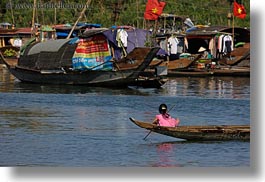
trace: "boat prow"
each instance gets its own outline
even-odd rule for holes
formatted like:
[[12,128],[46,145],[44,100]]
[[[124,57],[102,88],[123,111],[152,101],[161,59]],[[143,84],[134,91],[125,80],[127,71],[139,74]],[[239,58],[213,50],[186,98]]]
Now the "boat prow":
[[186,126],[170,127],[158,126],[150,123],[139,121],[133,118],[129,118],[133,123],[142,128],[161,134],[181,139],[189,140],[194,141],[219,141],[238,140],[249,141],[250,139],[250,126],[248,125],[220,125],[198,126]]

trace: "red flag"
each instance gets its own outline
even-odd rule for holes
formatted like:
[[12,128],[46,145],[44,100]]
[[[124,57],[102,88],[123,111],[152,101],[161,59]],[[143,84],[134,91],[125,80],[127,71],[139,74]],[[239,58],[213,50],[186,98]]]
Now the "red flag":
[[246,17],[246,13],[245,9],[243,5],[239,4],[235,1],[234,0],[234,5],[233,10],[234,16],[238,17],[239,18],[244,19]]
[[157,20],[160,15],[161,15],[166,4],[166,3],[161,1],[160,3],[158,0],[148,0],[146,6],[145,12],[144,14],[144,18],[148,20]]

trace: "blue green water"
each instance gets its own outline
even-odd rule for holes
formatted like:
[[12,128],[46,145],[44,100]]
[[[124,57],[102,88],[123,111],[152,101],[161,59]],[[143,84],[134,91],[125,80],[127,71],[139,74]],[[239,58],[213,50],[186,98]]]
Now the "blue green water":
[[129,121],[129,116],[140,120],[151,121],[157,113],[159,104],[166,103],[169,107],[176,105],[170,112],[172,116],[180,118],[180,125],[242,124],[250,124],[250,78],[219,77],[215,78],[172,78],[160,89],[130,88],[126,89],[90,88],[83,86],[69,86],[25,84],[14,79],[8,72],[0,71],[0,166],[66,166],[97,167],[122,166],[137,167],[166,166],[195,167],[224,166],[250,166],[250,142],[233,141],[225,142],[189,142],[151,132],[146,141],[142,139],[147,135],[148,131],[138,127]]

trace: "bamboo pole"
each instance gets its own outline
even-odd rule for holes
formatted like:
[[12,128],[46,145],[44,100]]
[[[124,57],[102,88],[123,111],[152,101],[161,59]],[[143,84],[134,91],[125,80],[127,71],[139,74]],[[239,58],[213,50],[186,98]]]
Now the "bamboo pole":
[[33,9],[32,22],[32,26],[31,24],[32,28],[32,35],[31,35],[32,37],[34,32],[35,33],[34,31],[35,29],[35,18],[36,4],[36,0],[34,0]]
[[137,18],[136,27],[139,28],[139,4],[138,0],[136,0],[136,4],[137,14]]
[[[232,12],[232,39],[234,43],[234,33],[235,21],[235,17],[233,11]],[[233,3],[232,10],[234,6],[234,5]],[[235,0],[234,0],[234,4],[235,2]]]
[[11,12],[12,20],[12,24],[15,25],[14,15],[13,10],[13,6],[11,0],[9,0]]
[[71,35],[73,32],[77,24],[84,14],[86,9],[88,6],[89,4],[90,6],[91,0],[87,0],[86,4],[85,5],[85,6],[80,14],[80,15],[76,21],[69,34],[66,39],[68,39],[72,36]]
[[[42,24],[45,24],[44,17],[44,15],[43,8],[41,8],[42,21]],[[42,7],[43,3],[42,4],[42,0],[40,0],[41,7]]]
[[55,6],[54,11],[54,24],[57,24],[57,8]]

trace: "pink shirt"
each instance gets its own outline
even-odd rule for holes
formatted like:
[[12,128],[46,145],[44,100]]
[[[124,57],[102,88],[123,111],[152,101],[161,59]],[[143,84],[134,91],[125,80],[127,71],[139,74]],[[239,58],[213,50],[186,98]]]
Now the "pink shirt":
[[158,125],[160,126],[175,127],[179,124],[179,119],[175,119],[170,116],[167,117],[167,116],[160,114],[158,115],[156,115],[156,119],[158,119]]

